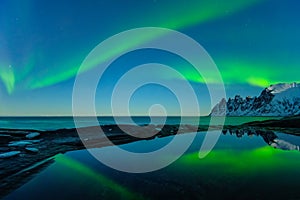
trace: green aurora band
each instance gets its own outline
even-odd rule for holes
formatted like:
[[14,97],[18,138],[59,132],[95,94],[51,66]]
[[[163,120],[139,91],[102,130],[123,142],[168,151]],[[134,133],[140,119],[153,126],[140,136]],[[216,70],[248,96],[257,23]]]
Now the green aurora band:
[[[169,28],[179,30],[204,23],[224,17],[232,15],[258,3],[259,3],[265,0],[247,0],[243,1],[237,0],[232,0],[228,1],[218,1],[214,2],[208,1],[196,1],[192,3],[186,3],[183,8],[178,6],[171,9],[165,4],[161,12],[164,11],[164,15],[159,15],[156,18],[151,14],[151,24],[149,20],[149,26],[156,26]],[[41,88],[53,85],[69,79],[76,76],[78,72],[79,66],[75,66],[65,65],[66,66],[53,67],[47,74],[42,77],[35,77],[28,81],[26,84],[27,89],[34,89]],[[106,55],[103,55],[92,63],[85,69],[82,72],[86,71],[95,67],[100,63],[104,62],[112,57],[125,51],[128,49],[161,36],[157,35],[146,35],[140,38],[133,38],[117,48],[113,48],[108,51]],[[0,78],[4,83],[9,94],[11,94],[15,88],[15,82],[17,79],[17,83],[21,82],[22,78],[30,73],[34,65],[29,63],[24,72],[19,73],[15,73],[11,70],[1,70]],[[193,74],[193,70],[187,70],[182,68],[183,72],[181,72],[187,80],[198,82],[204,82],[199,74]],[[274,81],[266,78],[254,79],[256,78],[251,78],[247,81],[252,84],[261,86]],[[227,77],[226,72],[224,74],[221,69],[221,74],[224,75],[224,82],[231,81],[231,77]],[[213,83],[214,77],[212,73],[211,83]],[[146,18],[144,23],[148,25]],[[178,18],[178,14],[183,17]]]
[[[145,34],[138,38],[134,38],[128,39],[131,41],[122,45],[116,44],[115,46],[111,46],[110,49],[107,49],[106,54],[102,54],[102,55],[94,59],[85,65],[80,69],[80,73],[83,73],[89,70],[94,68],[100,64],[129,49],[129,48],[133,48],[145,42],[150,41],[161,35]],[[79,67],[73,67],[75,68],[70,68],[63,72],[58,72],[56,76],[50,76],[31,85],[30,84],[30,89],[42,88],[43,87],[52,85],[76,76],[79,71]]]
[[[246,8],[253,6],[265,0],[246,0],[242,1],[238,0],[220,1],[212,1],[193,1],[193,3],[187,3],[181,6],[176,6],[171,9],[169,5],[163,9],[165,12],[162,19],[158,19],[158,21],[161,21],[160,26],[165,27],[176,30],[185,28],[191,26],[197,25],[202,23],[206,23],[213,20],[229,16],[241,11]],[[168,20],[173,19],[175,20]]]
[[10,94],[14,91],[15,85],[15,75],[13,70],[11,66],[6,66],[8,67],[0,67],[0,78],[3,82],[5,86],[8,93]]

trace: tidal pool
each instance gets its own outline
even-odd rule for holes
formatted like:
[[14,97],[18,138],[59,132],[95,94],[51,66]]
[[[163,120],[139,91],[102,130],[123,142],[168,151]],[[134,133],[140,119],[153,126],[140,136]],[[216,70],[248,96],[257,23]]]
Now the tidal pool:
[[[10,194],[5,199],[300,199],[300,169],[300,151],[295,151],[276,149],[266,144],[262,137],[253,135],[249,136],[238,137],[229,134],[221,135],[219,140],[214,149],[204,159],[199,159],[198,154],[205,135],[210,133],[191,133],[196,135],[195,139],[189,149],[177,160],[169,166],[154,172],[142,173],[129,173],[117,171],[106,166],[91,156],[87,150],[81,150],[55,156],[55,162],[24,185]],[[122,148],[134,152],[150,152],[158,149],[171,142],[174,136],[141,141],[119,146]],[[297,136],[288,135],[280,133],[278,135],[286,140],[295,141],[298,146],[300,141]],[[96,151],[111,152],[111,158],[118,158],[113,147],[103,147]],[[190,134],[183,134],[178,136],[184,141]]]

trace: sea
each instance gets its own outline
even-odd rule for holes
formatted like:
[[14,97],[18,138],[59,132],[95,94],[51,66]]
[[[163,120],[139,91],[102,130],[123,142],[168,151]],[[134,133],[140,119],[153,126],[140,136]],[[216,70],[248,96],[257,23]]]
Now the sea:
[[[156,116],[152,117],[146,116],[135,116],[129,117],[125,116],[111,117],[113,116],[93,117],[76,117],[66,116],[62,117],[60,116],[58,117],[0,117],[0,128],[9,129],[23,129],[46,130],[54,130],[68,128],[95,126],[100,125],[123,124],[135,124],[139,125],[150,124],[179,124],[181,123],[193,125],[209,125],[211,121],[211,117],[207,116],[200,117],[190,116],[181,117],[177,116],[170,116],[166,117]],[[225,124],[228,125],[238,125],[249,122],[254,121],[260,121],[272,119],[280,119],[277,117],[226,117]],[[218,125],[222,124],[222,118],[215,117],[214,124],[210,125]],[[76,119],[76,126],[74,120],[74,119]]]

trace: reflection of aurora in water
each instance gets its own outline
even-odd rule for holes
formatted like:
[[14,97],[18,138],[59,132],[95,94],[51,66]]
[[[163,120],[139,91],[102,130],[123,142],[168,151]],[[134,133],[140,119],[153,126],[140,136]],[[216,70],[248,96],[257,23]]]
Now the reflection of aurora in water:
[[[75,199],[85,196],[91,198],[113,198],[122,197],[126,199],[138,198],[153,199],[163,198],[182,199],[222,199],[226,198],[247,199],[284,199],[299,198],[298,189],[300,185],[299,181],[300,175],[299,169],[300,163],[300,155],[298,151],[285,151],[268,146],[262,138],[256,135],[239,137],[228,134],[222,135],[215,149],[202,159],[198,157],[199,144],[203,141],[204,133],[198,133],[191,147],[184,155],[171,165],[158,171],[144,174],[134,174],[119,172],[109,168],[98,162],[86,150],[70,152],[65,155],[58,155],[55,163],[31,181],[13,193],[11,197],[44,197],[53,198],[58,196]],[[136,151],[154,149],[169,141],[169,137],[121,145],[127,150]],[[109,151],[114,147],[106,147],[98,150]],[[35,193],[30,192],[29,188],[35,188]],[[65,191],[61,195],[56,191]],[[112,157],[119,156],[112,153]],[[181,137],[185,137],[185,133]]]
[[218,169],[218,173],[230,174],[235,175],[245,175],[245,173],[249,173],[253,174],[258,173],[264,173],[275,172],[280,173],[280,172],[284,166],[285,170],[290,169],[295,169],[295,167],[300,166],[299,152],[293,151],[289,152],[272,148],[272,147],[267,146],[251,150],[243,150],[237,152],[231,149],[225,150],[214,150],[201,162],[197,160],[198,152],[185,155],[179,161],[184,165],[188,165],[191,167],[200,168],[205,167],[222,166],[222,168]]
[[92,169],[88,166],[76,160],[64,155],[59,155],[55,157],[55,161],[59,164],[61,164],[68,168],[70,170],[81,174],[86,178],[90,179],[90,181],[97,182],[98,185],[105,185],[105,187],[109,188],[112,192],[117,194],[120,198],[125,199],[143,199],[133,192],[113,181],[96,171]]

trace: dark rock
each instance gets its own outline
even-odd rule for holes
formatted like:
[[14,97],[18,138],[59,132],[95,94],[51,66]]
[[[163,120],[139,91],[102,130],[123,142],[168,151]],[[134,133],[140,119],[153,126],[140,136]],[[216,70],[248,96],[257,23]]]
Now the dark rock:
[[72,145],[76,145],[81,143],[81,142],[80,138],[76,137],[68,137],[66,138],[62,138],[53,140],[53,142],[57,144]]
[[1,153],[0,155],[0,159],[4,159],[13,157],[18,155],[22,152],[18,151],[11,151],[9,152]]
[[32,139],[40,136],[40,133],[38,132],[34,132],[27,134],[25,137],[28,139]]
[[24,147],[28,145],[32,145],[32,143],[28,141],[13,141],[9,143],[8,146],[11,147]]
[[24,149],[27,150],[25,151],[32,153],[38,153],[39,151],[39,149],[38,148],[28,147]]

